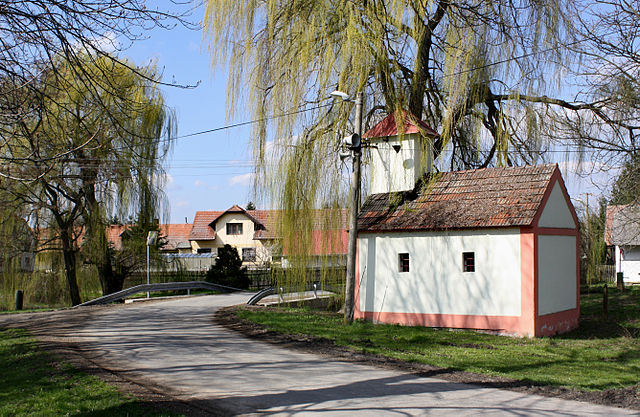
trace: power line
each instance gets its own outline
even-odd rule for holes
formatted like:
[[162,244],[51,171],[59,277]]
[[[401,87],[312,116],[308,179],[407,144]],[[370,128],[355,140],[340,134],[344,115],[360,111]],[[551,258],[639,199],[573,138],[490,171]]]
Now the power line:
[[304,109],[267,117],[260,119],[256,119],[225,126],[192,133],[175,137],[176,140],[219,131],[229,129],[235,128],[248,125],[271,120],[302,113],[327,107],[333,105],[333,102],[328,104],[320,105],[315,107]]

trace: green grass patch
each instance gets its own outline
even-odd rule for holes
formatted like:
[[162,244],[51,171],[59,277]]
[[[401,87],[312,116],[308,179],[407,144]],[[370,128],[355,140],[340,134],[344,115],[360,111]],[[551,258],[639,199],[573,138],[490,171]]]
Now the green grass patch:
[[0,311],[0,315],[7,314],[17,314],[24,313],[41,312],[54,311],[54,309],[52,308],[27,308],[29,309],[15,310],[8,310]]
[[630,386],[640,382],[640,288],[633,288],[621,293],[614,289],[609,289],[609,312],[607,320],[602,315],[602,291],[581,296],[581,328],[567,334],[549,338],[519,338],[487,334],[471,331],[374,324],[358,321],[351,325],[344,325],[342,315],[301,309],[239,309],[236,314],[241,318],[261,324],[276,332],[326,338],[340,345],[359,351],[383,355],[392,358],[450,369],[504,377],[536,384],[560,386],[585,390],[600,390]]
[[52,356],[40,350],[35,341],[25,330],[19,329],[0,330],[0,408],[0,416],[76,416],[80,415],[103,416],[168,416],[172,414],[158,412],[133,398],[129,398],[121,394],[113,387],[94,377],[81,372],[63,362],[54,361]]

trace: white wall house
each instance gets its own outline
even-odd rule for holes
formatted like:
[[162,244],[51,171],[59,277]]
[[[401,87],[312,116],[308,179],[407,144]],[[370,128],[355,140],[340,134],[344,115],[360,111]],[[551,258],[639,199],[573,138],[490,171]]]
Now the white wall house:
[[607,207],[605,233],[605,240],[608,245],[614,248],[616,271],[623,273],[623,280],[625,284],[635,284],[640,283],[640,208],[636,205],[614,205]]
[[551,335],[577,327],[579,312],[579,239],[577,219],[556,164],[513,168],[496,168],[434,174],[426,186],[416,193],[406,192],[409,185],[398,182],[384,184],[390,191],[370,195],[364,203],[359,219],[356,301],[356,317],[385,323],[494,330],[502,333],[530,336]]
[[246,267],[260,267],[272,261],[272,239],[264,236],[267,229],[268,211],[262,210],[247,210],[235,205],[225,211],[198,211],[195,216],[193,226],[189,238],[191,245],[191,252],[195,254],[217,254],[217,250],[227,244],[236,248]]

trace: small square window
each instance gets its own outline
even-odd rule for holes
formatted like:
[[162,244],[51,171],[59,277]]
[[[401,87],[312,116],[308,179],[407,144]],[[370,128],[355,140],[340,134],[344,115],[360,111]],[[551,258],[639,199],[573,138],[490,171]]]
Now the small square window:
[[227,223],[226,225],[226,229],[227,235],[241,235],[243,232],[243,227],[242,223]]
[[475,270],[475,253],[473,252],[463,252],[463,272],[474,272]]
[[399,260],[399,272],[409,272],[409,254],[407,253],[400,253],[398,258]]

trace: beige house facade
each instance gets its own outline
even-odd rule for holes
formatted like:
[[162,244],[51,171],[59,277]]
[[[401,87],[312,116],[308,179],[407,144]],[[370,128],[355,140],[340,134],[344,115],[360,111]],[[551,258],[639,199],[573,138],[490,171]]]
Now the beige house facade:
[[218,249],[228,244],[236,248],[246,267],[251,268],[259,268],[267,266],[271,263],[276,244],[273,238],[267,231],[267,224],[269,220],[269,212],[264,210],[246,210],[237,205],[235,205],[225,211],[200,211],[196,212],[189,240],[192,254],[216,254]]

